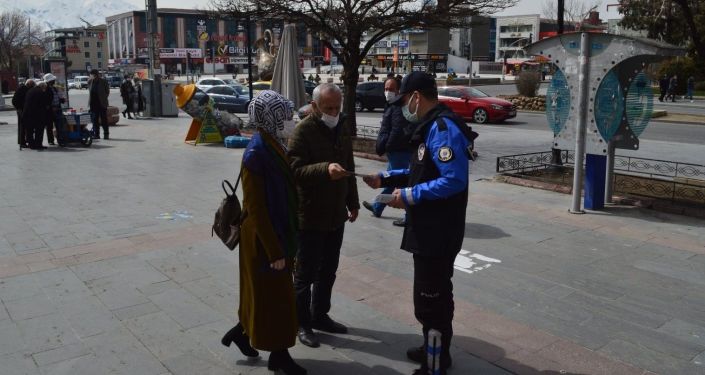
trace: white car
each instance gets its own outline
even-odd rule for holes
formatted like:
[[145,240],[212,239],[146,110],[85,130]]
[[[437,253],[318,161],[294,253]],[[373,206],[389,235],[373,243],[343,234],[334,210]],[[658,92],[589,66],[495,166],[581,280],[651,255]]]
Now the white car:
[[77,89],[87,89],[88,87],[89,76],[76,76],[74,79],[75,84]]
[[221,79],[215,78],[202,78],[196,83],[196,87],[197,87],[202,90],[205,90],[214,86],[224,85],[228,84],[226,82]]
[[67,86],[68,89],[79,89],[80,87],[80,83],[79,83],[74,80],[69,80]]

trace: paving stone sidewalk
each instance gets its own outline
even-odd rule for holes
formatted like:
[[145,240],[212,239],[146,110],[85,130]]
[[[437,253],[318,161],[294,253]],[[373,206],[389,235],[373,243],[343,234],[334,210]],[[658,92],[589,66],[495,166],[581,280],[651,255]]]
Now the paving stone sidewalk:
[[[1,374],[267,374],[266,357],[254,363],[219,342],[221,335],[234,324],[238,297],[237,256],[209,235],[212,216],[222,196],[220,180],[234,177],[243,151],[208,145],[193,147],[182,142],[188,126],[188,118],[130,121],[111,130],[111,140],[97,142],[90,148],[50,149],[44,152],[16,151],[13,117],[1,118],[11,124],[0,128],[0,370]],[[704,221],[627,207],[612,207],[604,212],[573,215],[567,213],[570,196],[484,181],[472,181],[464,250],[456,263],[455,289],[456,307],[453,374],[705,374],[705,229]],[[315,350],[297,344],[291,354],[313,374],[410,374],[414,366],[405,359],[405,348],[421,343],[411,301],[412,269],[410,256],[398,248],[402,232],[390,223],[401,214],[389,209],[380,220],[363,213],[358,222],[347,226],[331,315],[352,327],[349,335],[322,335],[324,346]],[[357,158],[358,170],[369,173],[383,167],[382,163]],[[360,184],[360,199],[370,198],[376,193]]]

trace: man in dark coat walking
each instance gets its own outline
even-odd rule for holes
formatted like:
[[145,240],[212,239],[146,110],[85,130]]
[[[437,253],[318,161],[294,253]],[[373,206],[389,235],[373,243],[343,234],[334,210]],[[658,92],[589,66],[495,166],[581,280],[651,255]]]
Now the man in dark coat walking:
[[23,125],[23,111],[27,92],[36,85],[33,79],[27,79],[25,83],[20,86],[13,96],[12,101],[12,106],[16,109],[18,121],[18,144],[20,145],[20,149],[25,148],[30,146],[30,140],[29,133],[32,131]]
[[662,78],[659,81],[659,86],[660,92],[659,101],[662,102],[667,93],[669,85],[669,81],[668,77],[665,73]]

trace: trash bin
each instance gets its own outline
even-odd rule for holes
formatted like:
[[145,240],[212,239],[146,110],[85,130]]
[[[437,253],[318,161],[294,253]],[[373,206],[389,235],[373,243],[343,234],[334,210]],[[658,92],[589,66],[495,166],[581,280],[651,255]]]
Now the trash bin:
[[145,104],[144,117],[155,117],[153,101],[153,94],[154,88],[153,90],[154,81],[151,79],[141,79],[142,89],[142,93],[145,99]]
[[161,107],[162,113],[160,114],[164,117],[178,117],[179,109],[176,103],[176,99],[173,92],[175,87],[179,84],[179,82],[173,81],[162,81],[161,88],[162,86],[161,95],[162,93],[161,102]]

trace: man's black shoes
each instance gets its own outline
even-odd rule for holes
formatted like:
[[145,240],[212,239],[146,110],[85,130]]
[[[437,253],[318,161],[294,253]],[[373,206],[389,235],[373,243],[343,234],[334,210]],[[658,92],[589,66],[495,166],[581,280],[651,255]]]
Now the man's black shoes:
[[312,320],[312,328],[329,333],[344,334],[348,333],[348,329],[343,325],[333,320],[326,314],[319,318]]
[[400,227],[404,227],[406,226],[406,222],[405,219],[398,219],[393,221],[393,225],[396,226]]
[[305,345],[314,348],[320,347],[320,341],[316,334],[309,328],[300,328],[298,332],[298,337],[300,342]]

